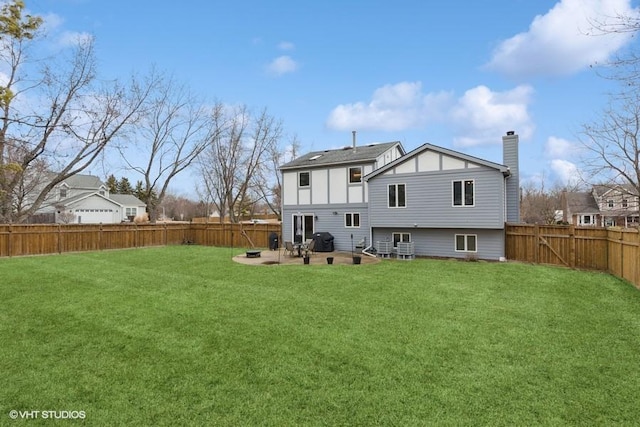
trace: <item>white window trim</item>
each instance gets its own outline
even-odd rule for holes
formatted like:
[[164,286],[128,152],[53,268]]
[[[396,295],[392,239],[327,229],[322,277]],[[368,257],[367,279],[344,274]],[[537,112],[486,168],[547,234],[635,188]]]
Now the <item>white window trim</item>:
[[[394,184],[388,184],[387,187],[387,195],[386,193],[387,201],[387,207],[391,209],[403,209],[407,207],[407,187],[406,183],[398,183]],[[396,189],[396,206],[389,206],[389,187],[390,187],[395,185]],[[401,185],[404,186],[404,206],[398,206],[398,192],[397,187]]]
[[[407,235],[409,239],[407,242],[411,242],[411,233],[407,232],[392,232],[391,238],[391,242],[394,244],[396,243],[395,240],[395,235],[400,235],[400,239],[399,242],[404,242],[404,240],[402,240],[402,236],[405,235]],[[394,249],[397,249],[397,246],[393,246]]]
[[[298,188],[310,188],[311,184],[311,175],[310,171],[299,171],[297,177],[297,182]],[[304,186],[300,184],[300,175],[304,173],[308,174],[308,185]]]
[[[457,179],[452,181],[451,189],[452,191],[452,200],[451,198],[452,207],[457,208],[470,208],[475,207],[476,193],[476,188],[475,179]],[[464,183],[467,181],[471,181],[473,184],[473,204],[469,205],[465,204],[465,187]],[[455,194],[454,185],[457,181],[462,183],[461,189],[462,187],[462,204],[458,205],[455,204]]]
[[[344,215],[344,224],[345,228],[360,228],[361,220],[361,216],[359,212],[346,212]],[[354,215],[358,215],[358,226],[352,224],[354,224]],[[351,223],[352,225],[347,225],[347,216],[351,216]]]
[[[586,225],[588,226],[595,225],[595,223],[596,217],[595,219],[595,214],[580,214],[578,217],[579,226],[580,225]],[[587,215],[590,219],[590,222],[588,223],[587,224],[584,220]]]
[[[454,237],[454,248],[455,252],[464,253],[477,253],[478,245],[478,239],[477,234],[455,234]],[[470,237],[471,236],[475,238],[475,243],[476,249],[472,251],[467,249],[468,245],[468,237]],[[457,241],[459,236],[464,236],[464,243],[465,249],[461,250],[457,248]]]
[[[353,167],[348,167],[347,174],[347,178],[349,186],[350,185],[360,185],[362,184],[363,172],[363,167],[361,166],[351,166]],[[351,169],[359,169],[360,171],[360,180],[358,181],[351,181]]]

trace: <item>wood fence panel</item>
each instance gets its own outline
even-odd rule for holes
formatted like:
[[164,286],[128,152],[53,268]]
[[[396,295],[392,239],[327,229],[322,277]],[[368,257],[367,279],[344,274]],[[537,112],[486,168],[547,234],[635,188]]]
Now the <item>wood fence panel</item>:
[[540,226],[538,229],[537,241],[538,239],[538,263],[572,266],[573,260],[571,254],[571,230],[563,228],[559,228],[554,226]]
[[638,234],[637,230],[624,230],[622,233],[622,238],[620,243],[622,256],[622,272],[621,277],[633,283],[637,283],[638,271],[637,267],[638,247]]
[[507,259],[518,260],[524,262],[529,262],[533,263],[537,262],[537,241],[533,226],[529,225],[509,225],[506,230],[505,235],[506,240],[505,245],[505,255]]
[[10,237],[11,231],[11,225],[6,224],[4,225],[0,225],[0,257],[5,257],[11,255]]
[[505,252],[508,259],[513,260],[545,264],[562,265],[574,268],[591,269],[605,271],[629,281],[640,288],[640,232],[636,229],[627,229],[588,227],[560,226],[545,226],[514,224],[507,224],[505,232]]
[[606,229],[598,228],[585,228],[575,228],[574,236],[575,238],[575,267],[579,268],[601,270],[606,271],[608,268],[608,252],[609,248],[608,233]]
[[100,250],[100,239],[101,235],[100,230],[100,225],[88,224],[71,224],[67,225],[58,225],[58,237],[60,244],[58,252],[68,252],[89,251]]
[[622,230],[611,229],[613,230],[609,230],[608,237],[608,263],[607,270],[618,277],[622,277],[623,263],[622,250],[621,252],[622,246],[621,242],[622,238]]
[[108,250],[111,249],[123,249],[136,247],[136,229],[134,224],[103,224],[101,228],[100,249]]

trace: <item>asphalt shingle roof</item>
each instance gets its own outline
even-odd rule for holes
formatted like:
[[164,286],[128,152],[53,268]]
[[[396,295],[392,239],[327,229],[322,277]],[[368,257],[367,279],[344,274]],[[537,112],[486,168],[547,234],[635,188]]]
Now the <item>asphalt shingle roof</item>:
[[291,169],[308,168],[323,165],[371,162],[375,161],[377,157],[396,145],[400,145],[400,150],[405,154],[399,141],[393,142],[365,145],[354,148],[350,146],[339,149],[316,151],[305,154],[292,161],[280,166],[280,170]]
[[146,204],[133,195],[127,194],[110,194],[109,198],[118,203],[122,205],[136,205],[141,206]]
[[570,212],[576,214],[583,213],[599,213],[600,211],[599,207],[591,192],[567,192],[566,195],[567,206],[569,207]]

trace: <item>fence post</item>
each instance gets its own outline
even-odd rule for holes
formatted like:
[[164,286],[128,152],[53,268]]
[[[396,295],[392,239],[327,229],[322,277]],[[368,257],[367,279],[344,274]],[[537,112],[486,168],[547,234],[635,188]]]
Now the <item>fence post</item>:
[[13,224],[9,223],[8,232],[8,242],[7,246],[8,252],[9,257],[13,256],[12,249],[12,225]]
[[58,253],[61,254],[62,252],[62,233],[61,224],[59,224],[57,225],[58,231]]
[[535,223],[534,228],[534,243],[533,247],[534,251],[534,261],[537,265],[539,263],[540,241],[540,234],[539,225]]
[[575,268],[576,264],[576,245],[575,226],[571,223],[569,230],[569,240],[570,238],[569,245],[569,260],[570,268]]

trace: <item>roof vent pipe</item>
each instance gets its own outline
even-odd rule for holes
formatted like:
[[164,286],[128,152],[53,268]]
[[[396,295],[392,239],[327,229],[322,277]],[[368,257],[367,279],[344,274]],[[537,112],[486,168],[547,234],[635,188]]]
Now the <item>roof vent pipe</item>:
[[352,131],[352,147],[355,153],[356,149],[356,130]]

